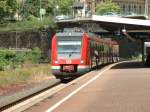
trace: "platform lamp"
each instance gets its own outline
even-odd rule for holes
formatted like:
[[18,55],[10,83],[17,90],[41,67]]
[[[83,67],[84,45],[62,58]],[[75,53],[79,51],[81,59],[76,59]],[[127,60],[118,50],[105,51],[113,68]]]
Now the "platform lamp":
[[137,41],[129,34],[125,28],[124,29],[123,27],[122,32],[127,38],[133,42]]

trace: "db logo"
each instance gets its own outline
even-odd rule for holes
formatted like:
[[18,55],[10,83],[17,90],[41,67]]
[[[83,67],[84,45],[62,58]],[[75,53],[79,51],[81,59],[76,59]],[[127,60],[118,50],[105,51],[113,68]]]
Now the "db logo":
[[67,65],[68,64],[71,64],[72,61],[70,60],[66,60]]

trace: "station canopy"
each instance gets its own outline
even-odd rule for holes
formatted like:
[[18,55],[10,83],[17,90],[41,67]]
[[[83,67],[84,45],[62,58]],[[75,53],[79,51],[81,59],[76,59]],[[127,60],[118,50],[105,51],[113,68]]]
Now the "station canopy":
[[[145,20],[145,18],[143,17],[137,18],[139,17],[118,17],[102,16],[94,15],[90,18],[81,18],[65,20],[57,21],[58,26],[59,28],[68,27],[83,27],[93,29],[90,31],[97,32],[120,32],[125,31],[135,38],[145,39],[149,39],[150,37],[150,20]],[[102,30],[98,30],[98,26],[100,29]]]

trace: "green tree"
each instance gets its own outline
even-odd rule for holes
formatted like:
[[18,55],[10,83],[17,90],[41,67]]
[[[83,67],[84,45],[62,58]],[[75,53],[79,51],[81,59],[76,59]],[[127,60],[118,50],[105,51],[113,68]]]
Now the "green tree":
[[56,10],[55,9],[58,4],[57,0],[47,0],[47,2],[43,2],[42,7],[43,5],[46,10],[46,14],[47,16],[52,15],[54,15]]
[[16,0],[0,0],[0,22],[6,21],[4,20],[7,18],[8,18],[12,19],[14,16],[16,12],[18,7],[17,8],[17,4]]
[[73,0],[46,0],[49,2],[44,2],[48,4],[43,6],[47,6],[46,7],[47,14],[55,15],[62,14],[70,14],[72,10],[73,2]]
[[73,4],[73,0],[58,0],[58,4],[60,12],[60,13],[65,14],[70,14],[71,12],[71,11]]
[[111,1],[113,0],[104,0],[106,1],[102,2],[96,6],[96,14],[98,14],[102,15],[108,12],[117,12],[117,14],[120,10],[120,7],[116,4]]
[[57,0],[26,0],[23,10],[25,16],[27,17],[31,15],[36,16],[34,17],[39,17],[40,15],[39,10],[40,12],[40,8],[46,9],[46,15],[53,15],[55,7],[55,5],[56,7],[58,3]]
[[40,8],[42,8],[46,10],[46,16],[61,14],[70,14],[72,10],[71,9],[71,8],[73,4],[73,0],[26,0],[21,10],[21,12],[25,17],[26,18],[33,16],[36,17],[40,17],[40,12],[39,14]]
[[26,8],[25,9],[27,13],[27,16],[32,15],[36,17],[39,17],[40,4],[40,0],[27,0],[26,3]]

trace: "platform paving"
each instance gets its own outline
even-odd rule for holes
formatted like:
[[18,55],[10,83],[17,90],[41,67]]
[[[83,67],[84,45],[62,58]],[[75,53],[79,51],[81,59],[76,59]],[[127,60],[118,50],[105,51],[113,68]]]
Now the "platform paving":
[[[137,62],[126,62],[119,64],[109,70],[105,72],[97,79],[93,82],[88,85],[81,90],[66,101],[56,108],[53,112],[150,112],[150,68],[145,67],[143,63]],[[58,102],[65,97],[71,92],[69,91],[73,91],[74,86],[78,85],[81,83],[77,83],[77,84],[69,88],[67,88],[61,91],[52,97],[52,98],[48,99],[26,111],[24,112],[44,112],[53,105],[54,105],[53,102],[57,103]],[[98,69],[97,71],[93,72],[93,77],[94,75],[100,73]],[[91,76],[92,74],[90,74],[90,78]]]
[[106,112],[150,112],[150,68],[145,68],[143,64],[136,62],[129,62],[127,63],[123,63],[118,65],[114,67],[110,70],[106,72],[92,84],[85,88],[80,92],[60,106],[60,107],[55,110],[55,112]]

